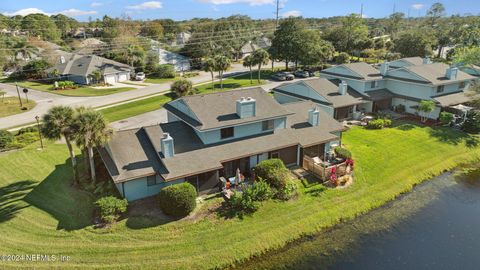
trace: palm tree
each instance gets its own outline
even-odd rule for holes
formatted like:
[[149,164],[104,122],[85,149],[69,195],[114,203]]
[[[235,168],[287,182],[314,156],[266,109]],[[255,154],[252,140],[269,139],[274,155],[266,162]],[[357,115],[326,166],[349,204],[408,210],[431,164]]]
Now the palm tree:
[[101,80],[102,76],[102,73],[98,70],[94,70],[94,72],[93,70],[89,76],[95,83],[97,83]]
[[252,76],[253,78],[252,68],[255,64],[253,60],[254,60],[253,56],[251,55],[249,55],[245,57],[243,61],[243,65],[244,67],[248,67],[250,71],[250,83],[253,84],[252,79],[253,81]]
[[230,67],[231,63],[230,57],[229,59],[228,57],[221,55],[214,57],[216,65],[215,66],[215,71],[219,72],[220,82],[221,88],[223,91],[223,73]]
[[203,63],[203,70],[206,72],[210,72],[212,80],[212,90],[214,87],[214,73],[216,65],[215,60],[216,59],[210,58],[206,58],[204,62]]
[[38,53],[38,49],[34,46],[29,43],[25,40],[21,39],[23,40],[19,40],[13,45],[13,49],[12,51],[14,55],[13,56],[14,61],[18,60],[17,59],[17,56],[20,54],[24,60],[30,59],[33,56],[37,53]]
[[76,120],[76,128],[77,126],[76,139],[77,145],[83,148],[87,149],[91,178],[94,184],[96,181],[96,176],[95,169],[93,148],[105,145],[113,134],[113,130],[108,127],[108,124],[101,113],[92,109],[81,108]]
[[262,65],[267,65],[269,61],[270,56],[269,56],[268,52],[263,49],[258,49],[260,50],[256,50],[253,54],[253,62],[258,65],[258,81],[260,84],[261,74],[261,69]]
[[47,113],[43,116],[42,123],[41,132],[43,136],[49,139],[56,140],[62,139],[61,137],[65,138],[69,153],[73,170],[73,174],[74,184],[78,184],[78,180],[76,176],[76,160],[74,151],[71,142],[74,138],[75,132],[75,115],[74,111],[71,107],[61,106],[55,106],[49,109]]

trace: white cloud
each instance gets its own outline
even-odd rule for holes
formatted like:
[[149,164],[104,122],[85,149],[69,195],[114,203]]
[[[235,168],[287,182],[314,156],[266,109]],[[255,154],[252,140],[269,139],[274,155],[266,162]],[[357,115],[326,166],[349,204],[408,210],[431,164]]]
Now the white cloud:
[[137,5],[127,6],[127,9],[139,10],[152,9],[158,9],[162,8],[162,3],[158,1],[148,1],[150,2],[145,2]]
[[411,7],[416,10],[420,10],[420,9],[424,8],[425,5],[423,4],[418,3],[416,4],[412,4]]
[[59,13],[60,13],[67,16],[74,17],[78,16],[89,15],[95,14],[98,12],[93,10],[87,11],[75,9],[70,9],[58,12]]
[[291,17],[298,17],[302,16],[302,15],[301,11],[295,10],[290,10],[292,11],[288,11],[284,13],[283,14],[282,16],[286,18]]
[[4,12],[3,14],[7,16],[15,16],[19,15],[24,16],[31,14],[36,14],[38,13],[46,15],[50,15],[51,14],[47,13],[40,9],[36,8],[24,8],[26,9],[21,9],[14,12]]
[[272,5],[275,4],[275,0],[198,0],[203,3],[207,3],[217,5],[231,4],[244,3],[248,4],[252,6],[256,6],[270,4]]
[[98,7],[103,5],[103,3],[99,2],[93,2],[89,5],[92,7]]

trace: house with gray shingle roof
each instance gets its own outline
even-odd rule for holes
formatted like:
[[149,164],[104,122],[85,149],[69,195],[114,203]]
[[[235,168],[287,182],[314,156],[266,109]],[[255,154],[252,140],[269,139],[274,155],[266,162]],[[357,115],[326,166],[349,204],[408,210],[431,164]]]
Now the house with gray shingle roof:
[[251,174],[253,168],[261,161],[271,158],[279,158],[287,165],[302,165],[303,155],[324,157],[331,148],[340,144],[341,134],[344,129],[343,125],[323,111],[313,101],[303,101],[280,104],[261,88],[249,88],[209,94],[203,94],[183,97],[168,103],[164,106],[168,114],[168,122],[152,126],[129,130],[118,131],[107,145],[98,151],[110,175],[121,195],[131,201],[155,195],[165,186],[183,182],[188,182],[195,186],[200,194],[217,191],[220,177],[230,178],[235,176],[237,168],[248,178]]
[[100,71],[102,75],[102,80],[106,83],[112,84],[119,82],[130,80],[130,75],[134,70],[134,68],[128,65],[94,55],[84,55],[74,54],[69,57],[61,56],[59,62],[51,68],[46,71],[51,74],[55,70],[57,70],[61,77],[79,84],[83,84],[87,85],[92,82],[91,75],[93,71]]
[[442,63],[432,63],[427,59],[423,59],[419,57],[411,57],[383,63],[379,70],[365,63],[354,63],[335,66],[321,71],[321,76],[333,82],[342,82],[360,94],[366,97],[367,102],[358,105],[353,109],[362,112],[376,112],[382,110],[395,109],[399,107],[404,107],[407,113],[418,114],[418,105],[423,100],[430,100],[436,103],[436,108],[428,117],[434,119],[438,118],[441,111],[450,106],[466,103],[471,99],[465,93],[470,83],[477,78],[466,73],[453,66]]

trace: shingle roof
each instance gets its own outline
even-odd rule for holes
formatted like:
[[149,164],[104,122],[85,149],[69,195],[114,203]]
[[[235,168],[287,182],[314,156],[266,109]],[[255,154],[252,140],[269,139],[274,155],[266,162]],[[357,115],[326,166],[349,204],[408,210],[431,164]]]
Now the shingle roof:
[[364,62],[357,62],[355,63],[354,63],[345,64],[341,65],[348,69],[359,75],[361,79],[369,81],[370,80],[374,80],[381,79],[382,77],[379,71],[371,65]]
[[[158,174],[168,181],[222,168],[222,163],[227,161],[297,145],[308,146],[338,139],[332,132],[344,130],[343,125],[332,118],[320,109],[320,125],[313,127],[307,121],[309,109],[315,106],[314,102],[304,101],[295,103],[279,105],[292,114],[287,117],[287,127],[272,132],[210,145],[203,144],[191,127],[180,121],[157,125],[138,129],[121,131],[117,132],[106,148],[100,149],[101,156],[114,182],[118,183],[149,175]],[[160,142],[164,132],[168,132],[174,140],[175,156],[165,159],[160,152]]]
[[433,98],[437,103],[443,107],[446,107],[460,104],[468,102],[472,100],[472,97],[467,96],[467,95],[464,91],[460,92],[439,96]]
[[442,63],[433,63],[431,64],[427,64],[423,65],[413,66],[404,67],[404,69],[409,71],[423,78],[429,83],[435,85],[439,85],[458,81],[462,81],[475,79],[475,77],[468,74],[460,70],[458,70],[457,78],[451,80],[446,77],[446,71],[449,67],[449,65]]
[[49,69],[49,71],[56,69],[63,75],[76,75],[85,77],[91,74],[95,70],[100,70],[103,75],[129,71],[133,69],[133,68],[125,64],[121,63],[108,59],[94,55],[81,55],[75,54],[70,59],[66,59],[66,63],[60,63]]
[[[180,99],[188,106],[198,119],[197,121],[183,114],[176,109],[169,103],[165,104],[164,108],[178,116],[199,130],[204,130],[213,129],[255,121],[259,121],[288,115],[290,113],[274,100],[261,88],[253,88],[227,91],[209,94],[203,94],[184,97]],[[236,101],[242,97],[251,97],[256,100],[256,113],[255,117],[241,118],[236,114]]]

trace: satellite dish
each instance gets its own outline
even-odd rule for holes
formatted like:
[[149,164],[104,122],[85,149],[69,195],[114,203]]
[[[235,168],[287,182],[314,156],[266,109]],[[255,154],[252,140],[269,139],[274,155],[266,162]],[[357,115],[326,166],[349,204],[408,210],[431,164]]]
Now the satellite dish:
[[30,91],[26,88],[24,88],[23,91],[24,93],[28,93]]

